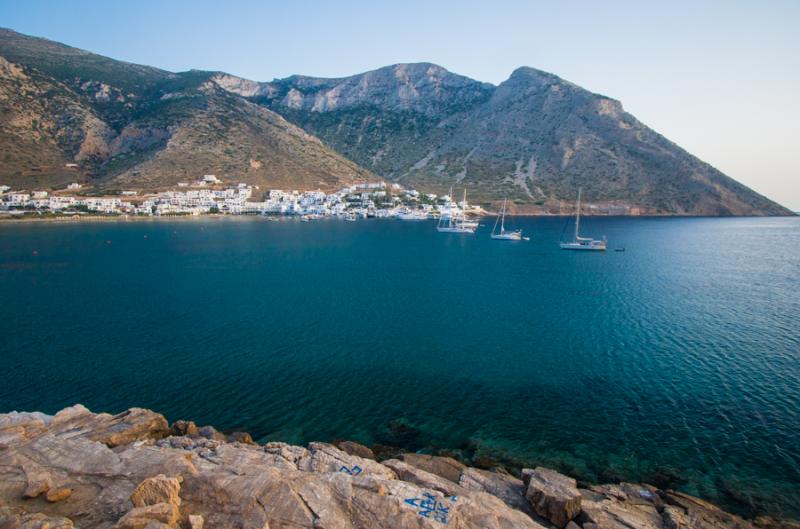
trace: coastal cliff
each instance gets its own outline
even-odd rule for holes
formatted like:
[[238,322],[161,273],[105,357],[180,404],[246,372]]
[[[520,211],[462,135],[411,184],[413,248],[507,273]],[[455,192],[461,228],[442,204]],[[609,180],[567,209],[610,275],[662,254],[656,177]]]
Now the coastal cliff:
[[523,469],[521,479],[504,472],[470,468],[451,458],[412,454],[378,462],[369,448],[347,441],[337,444],[311,443],[307,448],[274,442],[258,446],[246,432],[225,435],[208,426],[199,428],[192,422],[178,421],[170,426],[164,416],[138,407],[116,415],[94,413],[78,404],[51,416],[36,412],[0,414],[0,529],[69,529],[73,527],[127,529],[175,529],[256,528],[260,529],[433,528],[518,529],[552,527],[575,529],[798,529],[797,522],[760,518],[750,523],[697,498],[644,484],[622,483],[579,488],[573,479],[546,468]]

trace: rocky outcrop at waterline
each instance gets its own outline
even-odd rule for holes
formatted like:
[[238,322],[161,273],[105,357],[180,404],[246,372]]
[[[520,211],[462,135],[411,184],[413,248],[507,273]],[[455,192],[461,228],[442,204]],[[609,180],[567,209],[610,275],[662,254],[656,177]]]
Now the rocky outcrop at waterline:
[[214,529],[218,528],[275,529],[410,529],[414,528],[537,529],[552,527],[575,529],[745,529],[795,527],[794,522],[765,520],[758,526],[696,498],[644,484],[621,483],[580,489],[572,479],[544,468],[523,470],[523,480],[504,472],[475,469],[448,458],[410,454],[378,463],[370,450],[350,442],[340,443],[341,449],[326,443],[311,443],[307,448],[280,443],[256,444],[244,433],[227,436],[210,427],[199,428],[191,422],[179,421],[170,426],[163,416],[148,410],[132,409],[118,415],[96,414],[77,404],[52,416],[36,412],[0,414],[0,529],[70,529],[74,527],[113,529]]

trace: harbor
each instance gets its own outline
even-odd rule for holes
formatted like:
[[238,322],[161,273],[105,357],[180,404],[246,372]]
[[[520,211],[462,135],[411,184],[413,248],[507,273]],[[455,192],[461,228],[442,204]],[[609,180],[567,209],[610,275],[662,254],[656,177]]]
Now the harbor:
[[352,220],[360,218],[394,218],[402,220],[420,220],[444,217],[480,216],[485,213],[481,208],[452,200],[451,195],[438,195],[405,188],[396,183],[374,182],[354,184],[329,193],[319,190],[307,191],[272,189],[263,192],[259,187],[243,183],[225,184],[214,175],[205,175],[193,183],[179,183],[176,188],[154,193],[142,194],[135,190],[126,190],[113,194],[82,194],[82,186],[76,182],[59,191],[37,190],[14,190],[7,186],[0,186],[0,218],[22,218],[46,215],[77,216],[88,215],[160,217],[167,216],[235,215],[296,216],[309,220],[330,217]]

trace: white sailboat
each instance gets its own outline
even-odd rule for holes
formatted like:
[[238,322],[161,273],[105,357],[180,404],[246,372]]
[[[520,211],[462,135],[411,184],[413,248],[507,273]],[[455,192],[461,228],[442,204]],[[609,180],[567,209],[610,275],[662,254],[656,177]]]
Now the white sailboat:
[[452,233],[456,233],[473,234],[478,226],[478,221],[468,221],[466,218],[466,188],[464,191],[464,209],[461,213],[460,218],[457,218],[451,211],[450,215],[440,217],[437,227],[437,232]]
[[473,232],[479,225],[479,220],[467,219],[467,212],[468,206],[466,197],[467,191],[465,187],[464,190],[462,205],[463,213],[461,223],[461,225],[465,227],[469,227],[473,228]]
[[561,242],[560,245],[561,249],[570,250],[597,251],[606,251],[607,242],[605,238],[601,240],[597,240],[585,237],[580,237],[579,233],[581,206],[581,190],[579,189],[577,202],[574,240],[570,242]]
[[[491,238],[497,240],[509,240],[513,241],[530,240],[526,237],[523,237],[521,229],[510,231],[505,230],[504,224],[506,209],[506,200],[504,199],[502,210],[496,221],[491,234]],[[500,231],[497,232],[498,221],[500,224]]]

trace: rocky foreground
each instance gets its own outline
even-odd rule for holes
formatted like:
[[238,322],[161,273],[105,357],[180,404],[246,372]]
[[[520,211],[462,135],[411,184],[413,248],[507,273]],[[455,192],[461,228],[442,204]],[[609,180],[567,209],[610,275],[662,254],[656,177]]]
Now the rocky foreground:
[[350,442],[334,445],[313,442],[307,448],[280,443],[255,444],[245,432],[226,436],[211,427],[198,428],[193,422],[179,421],[170,426],[163,416],[137,407],[117,415],[96,414],[77,404],[52,416],[36,412],[0,414],[0,529],[69,529],[73,527],[127,529],[214,529],[218,528],[275,529],[305,528],[322,529],[438,528],[517,529],[552,527],[575,529],[712,529],[799,528],[799,523],[762,518],[751,523],[703,501],[678,492],[660,490],[650,485],[626,483],[578,489],[575,480],[545,468],[525,469],[521,480],[506,473],[471,468],[449,458],[410,454],[378,463],[369,448]]

